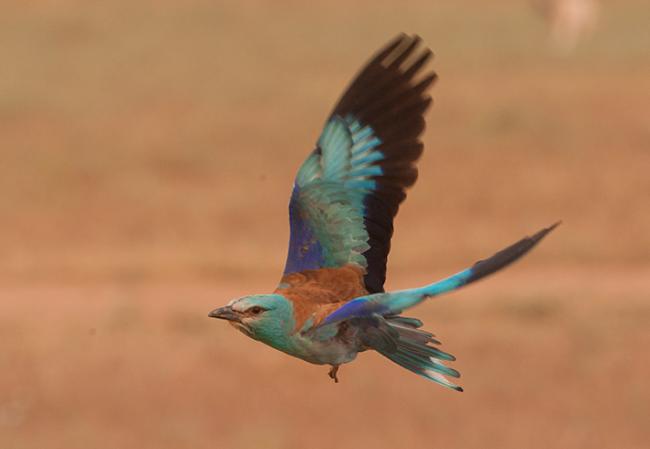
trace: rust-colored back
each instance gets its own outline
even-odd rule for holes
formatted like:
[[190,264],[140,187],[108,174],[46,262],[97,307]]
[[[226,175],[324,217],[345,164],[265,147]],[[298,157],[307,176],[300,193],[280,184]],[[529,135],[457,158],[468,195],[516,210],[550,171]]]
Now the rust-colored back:
[[280,286],[275,292],[282,295],[293,302],[296,325],[296,331],[302,328],[305,323],[309,318],[314,318],[314,325],[321,321],[325,316],[345,302],[368,293],[364,286],[363,280],[364,272],[362,268],[354,265],[347,265],[340,268],[326,268],[315,270],[310,270],[286,275],[282,278]]

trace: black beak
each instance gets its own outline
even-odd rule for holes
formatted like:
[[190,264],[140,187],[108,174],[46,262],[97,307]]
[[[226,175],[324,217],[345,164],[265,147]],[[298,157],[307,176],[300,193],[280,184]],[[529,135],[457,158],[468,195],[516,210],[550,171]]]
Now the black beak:
[[240,316],[229,306],[223,306],[225,307],[218,308],[212,311],[208,315],[209,317],[227,320],[229,321],[240,322]]

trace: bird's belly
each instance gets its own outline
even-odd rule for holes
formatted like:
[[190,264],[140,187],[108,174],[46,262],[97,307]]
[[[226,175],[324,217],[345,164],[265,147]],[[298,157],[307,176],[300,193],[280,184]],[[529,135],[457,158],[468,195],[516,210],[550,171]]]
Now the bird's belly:
[[338,365],[350,362],[356,358],[357,353],[357,349],[344,342],[334,339],[323,342],[305,342],[306,344],[300,346],[292,355],[314,364],[323,364]]

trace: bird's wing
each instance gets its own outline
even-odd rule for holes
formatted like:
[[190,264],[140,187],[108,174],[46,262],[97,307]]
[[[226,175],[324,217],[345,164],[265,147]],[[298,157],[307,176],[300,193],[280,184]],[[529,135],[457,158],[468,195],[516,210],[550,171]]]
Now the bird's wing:
[[363,269],[365,288],[371,293],[383,291],[387,260],[393,228],[393,219],[405,197],[405,189],[411,186],[417,178],[415,163],[422,153],[423,147],[420,137],[425,125],[423,115],[432,101],[426,92],[437,76],[432,72],[421,73],[432,53],[429,49],[417,49],[420,39],[402,34],[382,48],[360,72],[342,96],[325,125],[316,147],[304,162],[297,174],[289,208],[291,236],[284,274],[354,265]]
[[421,288],[410,289],[388,293],[373,294],[354,299],[342,305],[319,322],[318,327],[323,327],[354,318],[370,318],[374,316],[394,316],[428,298],[455,290],[476,281],[501,269],[520,258],[529,251],[544,237],[560,224],[556,223],[550,227],[542,229],[531,237],[526,237],[486,259],[476,263],[471,267],[442,280]]

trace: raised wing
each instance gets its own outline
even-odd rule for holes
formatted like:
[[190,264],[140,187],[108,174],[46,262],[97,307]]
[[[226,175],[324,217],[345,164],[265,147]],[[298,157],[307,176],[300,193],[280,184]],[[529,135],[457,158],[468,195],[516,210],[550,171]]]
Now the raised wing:
[[291,237],[284,275],[322,268],[335,268],[351,264],[364,269],[364,284],[369,293],[382,292],[385,279],[386,263],[393,231],[393,219],[405,197],[405,190],[415,182],[417,175],[415,164],[423,149],[420,137],[425,125],[423,115],[432,101],[426,92],[437,76],[432,72],[419,76],[431,54],[430,49],[416,50],[421,39],[402,34],[385,46],[360,72],[343,95],[326,123],[316,148],[305,161],[297,174],[289,208]]

